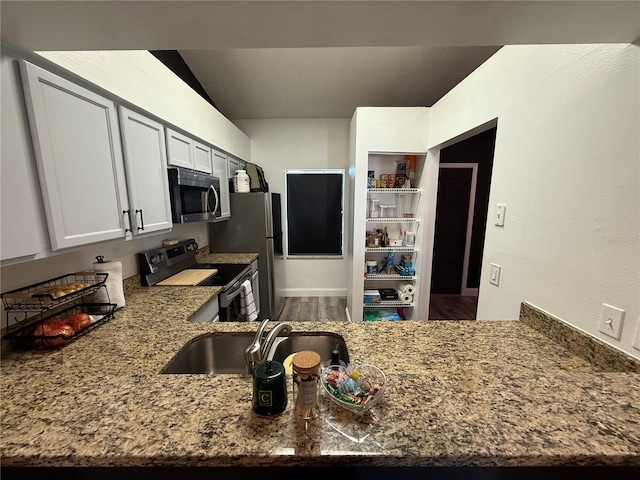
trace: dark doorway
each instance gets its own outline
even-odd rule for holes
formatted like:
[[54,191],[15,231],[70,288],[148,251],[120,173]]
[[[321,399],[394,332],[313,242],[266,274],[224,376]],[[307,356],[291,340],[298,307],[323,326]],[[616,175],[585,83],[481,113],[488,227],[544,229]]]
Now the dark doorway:
[[[469,308],[476,305],[479,286],[487,218],[489,207],[489,196],[497,127],[494,127],[443,149],[440,153],[440,165],[447,164],[477,164],[477,179],[470,235],[466,235],[468,255],[468,264],[460,277],[460,264],[464,265],[465,246],[460,244],[461,235],[460,226],[464,221],[458,218],[456,227],[450,227],[452,208],[444,198],[447,191],[456,191],[452,185],[446,186],[444,191],[440,192],[441,184],[447,182],[450,175],[462,175],[458,172],[452,173],[453,168],[440,169],[440,175],[446,172],[439,181],[435,231],[431,286],[431,303],[435,301],[434,306],[445,297],[447,309],[438,309],[437,319],[459,319],[460,309],[454,307],[456,302],[465,308],[467,318]],[[468,210],[461,208],[465,198],[469,200],[470,191],[466,196],[458,192],[460,197],[457,201],[460,214],[466,217]],[[457,262],[450,258],[455,252],[459,252]],[[453,180],[458,182],[458,187],[462,185],[460,180]],[[461,282],[465,275],[467,282]],[[449,315],[445,314],[444,310],[450,311]],[[460,283],[453,287],[459,278]],[[455,229],[458,230],[456,242]]]
[[432,272],[431,294],[462,294],[462,287],[463,271],[470,197],[473,171],[471,168],[447,168],[441,165],[439,172],[434,249]]

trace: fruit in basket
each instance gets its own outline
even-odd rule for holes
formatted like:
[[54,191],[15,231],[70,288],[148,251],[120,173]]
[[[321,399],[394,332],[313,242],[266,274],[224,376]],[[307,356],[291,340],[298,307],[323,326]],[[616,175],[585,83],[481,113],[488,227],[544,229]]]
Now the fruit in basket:
[[48,320],[45,320],[37,324],[34,330],[33,334],[38,337],[48,337],[36,339],[36,344],[43,346],[53,347],[61,345],[70,337],[75,333],[72,327],[64,323],[64,321],[60,319],[52,319]]
[[76,333],[88,327],[91,323],[91,319],[89,315],[85,313],[77,313],[68,316],[62,319],[65,324],[70,326]]

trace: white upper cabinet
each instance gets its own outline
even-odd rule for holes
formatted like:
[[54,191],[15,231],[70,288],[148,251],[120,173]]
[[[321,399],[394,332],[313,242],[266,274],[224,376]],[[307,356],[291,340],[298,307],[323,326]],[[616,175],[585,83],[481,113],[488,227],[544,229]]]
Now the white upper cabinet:
[[51,245],[53,250],[107,240],[125,237],[125,212],[129,209],[126,188],[124,165],[116,109],[114,102],[27,62],[21,61],[23,83]]
[[214,150],[213,153],[213,175],[219,178],[220,182],[221,210],[221,216],[215,221],[227,220],[230,216],[229,180],[228,163],[227,155],[221,152]]
[[136,112],[120,106],[119,110],[127,180],[129,204],[129,213],[132,223],[131,230],[134,235],[148,233],[171,228],[172,224],[168,185],[164,126]]
[[208,146],[198,142],[193,141],[193,156],[194,164],[193,166],[194,170],[206,173],[211,174],[213,170],[212,167],[212,149]]
[[27,120],[22,95],[17,63],[12,57],[2,55],[0,87],[2,91],[1,102],[1,136],[0,189],[0,217],[2,221],[0,244],[0,260],[6,260],[35,255],[40,252],[40,238],[39,195],[35,186],[35,165],[32,154],[31,140],[26,129]]
[[245,169],[245,162],[241,160],[233,158],[234,157],[228,157],[228,174],[229,178],[233,178],[235,175],[236,171],[241,169]]
[[186,168],[209,174],[212,174],[212,151],[210,147],[188,136],[168,128],[166,129],[168,158],[167,161],[168,165]]
[[192,145],[194,141],[192,139],[167,127],[166,132],[168,157],[167,161],[168,165],[192,169],[194,168],[193,151]]

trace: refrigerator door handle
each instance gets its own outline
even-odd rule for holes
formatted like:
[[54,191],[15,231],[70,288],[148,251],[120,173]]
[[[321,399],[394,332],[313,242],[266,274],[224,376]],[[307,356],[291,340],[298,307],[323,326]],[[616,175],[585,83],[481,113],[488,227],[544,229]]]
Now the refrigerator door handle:
[[274,235],[274,228],[272,216],[272,199],[270,193],[264,193],[265,201],[264,206],[265,204],[265,224],[266,234],[267,238],[272,238]]

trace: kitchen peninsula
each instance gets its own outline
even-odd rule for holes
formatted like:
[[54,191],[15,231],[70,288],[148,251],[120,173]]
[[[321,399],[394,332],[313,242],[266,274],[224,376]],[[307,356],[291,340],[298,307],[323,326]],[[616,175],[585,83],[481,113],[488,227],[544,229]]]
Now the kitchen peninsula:
[[[188,340],[198,335],[215,331],[255,331],[257,323],[191,324],[188,319],[217,292],[215,287],[141,287],[129,278],[126,291],[127,305],[105,324],[56,352],[4,352],[2,357],[1,394],[1,460],[4,473],[19,472],[12,467],[270,467],[301,466],[372,467],[504,467],[621,466],[625,470],[640,466],[640,368],[635,360],[627,358],[611,367],[601,368],[571,353],[525,321],[445,321],[293,323],[294,331],[332,331],[344,336],[353,363],[373,363],[384,370],[389,380],[383,400],[373,408],[377,421],[361,421],[321,396],[321,416],[306,430],[293,420],[291,403],[282,415],[272,418],[259,417],[251,410],[252,386],[250,377],[241,375],[165,375],[158,372]],[[522,312],[536,316],[525,303]],[[46,476],[47,468],[35,471]]]

